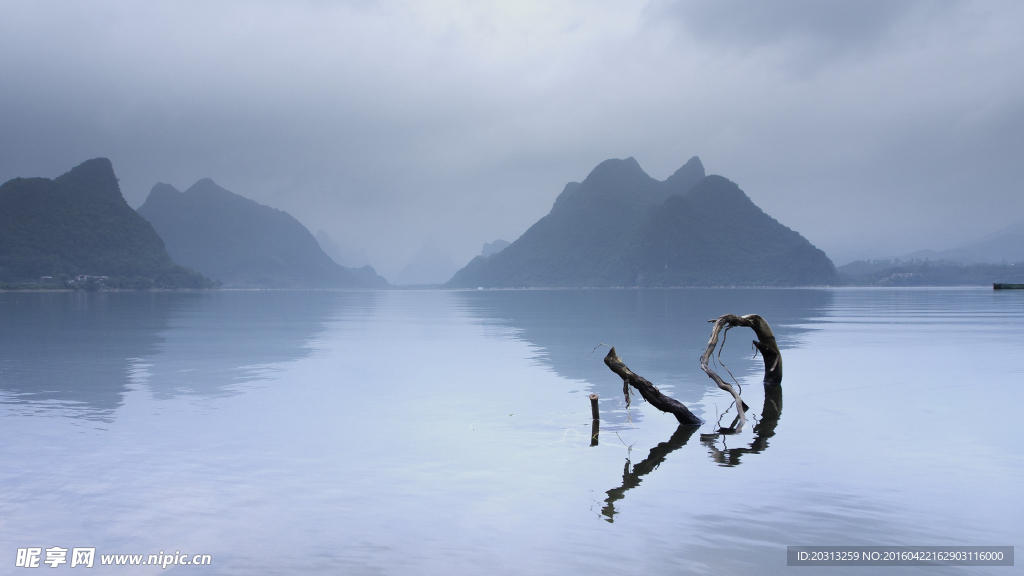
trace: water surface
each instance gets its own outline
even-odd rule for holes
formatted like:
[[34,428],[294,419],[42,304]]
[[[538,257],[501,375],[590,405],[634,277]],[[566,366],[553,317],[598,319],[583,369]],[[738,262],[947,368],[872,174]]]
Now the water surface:
[[[12,572],[17,547],[94,546],[101,553],[155,554],[162,551],[212,554],[212,566],[169,569],[210,574],[478,574],[785,573],[786,545],[1017,545],[1024,531],[1019,479],[1024,465],[1024,435],[1017,424],[1024,344],[1024,294],[975,289],[691,290],[114,293],[0,293],[0,573]],[[733,329],[722,358],[739,380],[755,418],[737,435],[703,440],[731,403],[698,368],[710,330],[707,320],[728,312],[763,314],[777,334],[785,363],[782,414],[764,413],[760,359],[751,359],[752,331]],[[628,365],[709,421],[701,430],[679,429],[675,420],[635,398],[627,411],[620,380],[603,365],[604,344],[614,345]],[[602,419],[598,445],[592,448],[588,394],[601,396]],[[1016,568],[948,568],[928,573],[1008,573]],[[95,573],[130,573],[158,568],[94,567]]]

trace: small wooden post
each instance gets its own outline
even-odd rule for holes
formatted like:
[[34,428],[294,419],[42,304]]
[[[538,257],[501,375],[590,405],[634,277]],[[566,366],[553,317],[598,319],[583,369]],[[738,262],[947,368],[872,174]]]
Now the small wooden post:
[[590,394],[589,398],[590,398],[592,413],[592,420],[599,420],[599,414],[598,401],[599,397],[598,394]]
[[598,446],[600,427],[599,423],[598,394],[590,394],[591,407],[592,411],[592,424],[591,447]]

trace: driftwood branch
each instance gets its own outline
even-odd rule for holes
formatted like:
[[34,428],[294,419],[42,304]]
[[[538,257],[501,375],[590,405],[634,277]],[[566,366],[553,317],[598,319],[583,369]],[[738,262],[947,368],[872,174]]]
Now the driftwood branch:
[[604,359],[606,365],[623,380],[628,407],[628,386],[635,388],[645,400],[659,410],[673,414],[681,424],[696,426],[703,424],[703,420],[696,416],[684,405],[678,401],[664,394],[650,382],[634,373],[628,368],[618,356],[613,346]]
[[715,382],[718,387],[730,393],[735,401],[738,413],[738,423],[735,427],[736,432],[741,430],[746,420],[745,412],[748,408],[743,401],[738,390],[724,380],[713,370],[709,367],[709,363],[718,344],[719,335],[722,334],[724,346],[724,335],[729,329],[738,326],[751,328],[759,339],[753,341],[753,345],[762,356],[765,364],[764,384],[766,388],[780,386],[782,378],[782,365],[781,356],[773,333],[767,322],[758,315],[737,316],[730,313],[708,322],[714,322],[712,334],[701,360],[701,368]]

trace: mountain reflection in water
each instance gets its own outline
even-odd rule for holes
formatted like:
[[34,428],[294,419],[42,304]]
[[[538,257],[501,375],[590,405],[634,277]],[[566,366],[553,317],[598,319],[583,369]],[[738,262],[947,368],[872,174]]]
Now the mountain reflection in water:
[[150,293],[45,293],[0,293],[0,393],[4,403],[25,404],[27,409],[38,410],[68,408],[77,415],[107,421],[122,403],[124,394],[132,378],[133,362],[157,354],[171,315],[183,302],[182,294]]
[[[0,293],[0,540],[12,546],[97,546],[97,552],[178,550],[213,554],[215,574],[399,574],[554,573],[761,574],[794,576],[786,563],[786,546],[836,542],[852,545],[995,544],[1024,540],[1020,491],[1024,434],[1015,421],[1024,364],[1024,293],[971,289],[949,289],[484,291],[395,290],[372,293],[268,292],[69,294]],[[753,359],[748,329],[731,330],[723,358],[742,385],[750,420],[739,433],[727,434],[736,409],[721,414],[732,401],[700,370],[699,358],[711,331],[707,320],[725,312],[763,314],[780,340],[785,367],[785,403],[764,404],[762,359]],[[707,421],[692,432],[637,398],[626,419],[620,379],[591,350],[599,341],[615,345],[626,364]],[[601,393],[599,446],[593,447],[589,392]],[[938,567],[931,572],[955,575],[988,573],[984,568]],[[105,408],[109,423],[92,421]]]
[[308,344],[330,319],[356,298],[373,298],[373,293],[307,292],[300,298],[284,291],[253,291],[249,292],[76,292],[0,293],[0,402],[18,405],[30,412],[58,410],[69,416],[109,422],[132,386],[146,386],[155,398],[166,399],[180,395],[219,396],[234,394],[236,384],[259,379],[272,365],[304,358],[311,352]]
[[[726,313],[758,313],[770,323],[782,352],[799,345],[813,319],[821,317],[832,304],[834,293],[828,290],[806,289],[693,289],[464,291],[455,293],[469,312],[477,317],[509,326],[519,330],[519,337],[537,347],[536,360],[552,368],[561,377],[585,382],[584,391],[599,393],[602,419],[619,424],[630,418],[638,424],[644,415],[635,411],[628,417],[623,405],[621,380],[605,366],[600,353],[593,353],[595,347],[602,343],[616,346],[627,365],[671,396],[687,405],[699,416],[709,419],[698,404],[715,385],[700,369],[699,360],[710,335],[709,320]],[[760,377],[763,371],[760,361],[753,361],[748,357],[729,363],[737,378]],[[733,332],[734,344],[739,349],[747,336]]]

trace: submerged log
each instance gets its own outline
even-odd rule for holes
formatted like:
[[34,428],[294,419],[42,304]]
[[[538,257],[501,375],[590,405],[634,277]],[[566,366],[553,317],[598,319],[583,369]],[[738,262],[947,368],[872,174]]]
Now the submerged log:
[[753,341],[753,346],[762,355],[765,366],[765,374],[763,382],[767,393],[770,388],[780,386],[782,378],[782,361],[775,337],[769,325],[761,316],[753,314],[744,316],[727,314],[708,322],[714,322],[712,334],[701,360],[701,368],[719,387],[732,395],[736,404],[738,413],[738,424],[734,426],[736,431],[741,430],[745,422],[745,411],[749,409],[743,401],[738,390],[724,380],[708,366],[717,345],[721,333],[724,347],[725,336],[729,329],[739,326],[751,328],[759,340]]
[[703,424],[703,420],[696,416],[684,405],[678,401],[664,394],[650,382],[634,373],[628,368],[618,356],[613,346],[604,359],[605,364],[623,380],[624,390],[628,407],[629,403],[628,385],[634,387],[647,402],[659,410],[673,414],[681,424],[696,426]]

